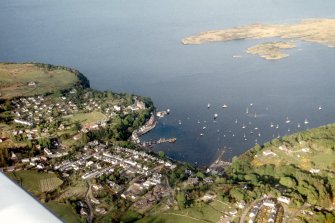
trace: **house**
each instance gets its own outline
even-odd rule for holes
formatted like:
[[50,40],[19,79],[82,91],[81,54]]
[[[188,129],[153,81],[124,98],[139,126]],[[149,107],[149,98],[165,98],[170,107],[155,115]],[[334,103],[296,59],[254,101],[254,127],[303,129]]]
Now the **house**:
[[206,177],[205,179],[204,177],[204,182],[208,184],[212,184],[213,183],[213,179],[210,177]]
[[14,122],[19,124],[31,126],[32,124],[32,123],[27,121],[16,119],[14,119]]
[[263,201],[263,205],[269,207],[275,207],[275,204],[273,200],[267,199]]
[[187,181],[187,184],[195,185],[198,184],[199,181],[197,177],[189,177]]
[[45,152],[47,156],[51,156],[52,154],[52,153],[48,148],[44,148],[44,152]]
[[95,198],[92,198],[90,199],[92,203],[96,204],[100,204],[100,201],[99,200]]
[[277,198],[278,201],[284,203],[289,204],[290,202],[290,198],[283,196],[281,196]]
[[269,150],[265,150],[267,151],[263,151],[263,155],[266,156],[277,156],[277,154]]
[[36,82],[32,81],[30,81],[29,83],[28,81],[28,86],[31,87],[35,87],[36,86]]
[[229,211],[229,213],[231,216],[235,216],[238,212],[235,208],[234,210]]

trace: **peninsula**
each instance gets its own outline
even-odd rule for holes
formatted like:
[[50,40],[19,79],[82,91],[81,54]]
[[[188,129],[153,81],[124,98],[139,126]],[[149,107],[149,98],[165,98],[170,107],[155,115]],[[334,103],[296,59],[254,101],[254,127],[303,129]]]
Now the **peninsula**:
[[[335,47],[335,19],[307,19],[295,24],[252,24],[233,28],[203,32],[196,35],[187,37],[182,40],[182,44],[202,44],[208,42],[228,41],[246,39],[257,39],[280,38],[286,40],[299,40],[322,44],[331,47]],[[267,47],[272,45],[274,48],[278,48],[278,43],[270,43],[265,47],[261,45],[261,48],[257,46],[251,50],[253,52],[267,59],[280,59],[286,56],[277,50],[273,51],[272,47]]]

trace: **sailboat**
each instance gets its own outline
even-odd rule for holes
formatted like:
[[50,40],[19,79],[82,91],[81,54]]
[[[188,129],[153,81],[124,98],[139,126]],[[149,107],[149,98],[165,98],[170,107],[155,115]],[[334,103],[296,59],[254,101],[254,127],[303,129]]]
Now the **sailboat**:
[[286,117],[286,121],[285,121],[287,124],[291,122],[290,121],[288,117]]

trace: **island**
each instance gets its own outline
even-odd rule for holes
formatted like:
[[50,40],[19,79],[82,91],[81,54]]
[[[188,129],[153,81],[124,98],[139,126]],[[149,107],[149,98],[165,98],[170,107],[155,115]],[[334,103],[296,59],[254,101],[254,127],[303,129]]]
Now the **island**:
[[155,127],[155,109],[152,101],[146,97],[124,93],[117,93],[110,91],[98,91],[90,88],[88,80],[77,70],[60,66],[35,63],[0,63],[1,86],[0,111],[0,170],[30,193],[64,222],[128,222],[165,222],[170,223],[221,222],[249,223],[256,222],[335,222],[334,194],[335,188],[334,171],[335,161],[335,124],[328,125],[276,139],[262,145],[257,145],[229,162],[223,160],[221,156],[209,167],[197,167],[187,163],[172,160],[162,151],[155,152],[139,141],[139,136]]
[[280,50],[295,48],[296,46],[291,42],[286,42],[281,41],[277,42],[269,42],[258,44],[247,49],[246,51],[247,53],[257,55],[268,60],[275,60],[284,58],[289,56],[289,54],[284,53]]
[[[328,19],[307,19],[295,24],[254,24],[221,30],[217,30],[202,32],[194,36],[187,37],[182,40],[182,43],[186,45],[191,44],[202,44],[208,42],[226,41],[248,39],[262,39],[277,38],[289,40],[298,40],[322,44],[331,47],[335,47],[335,42],[334,38],[335,34],[335,19]],[[254,46],[252,51],[261,56],[266,59],[280,59],[286,57],[280,51],[271,49],[272,47],[266,47],[262,46]],[[271,45],[275,48],[280,48],[277,43],[267,44],[267,46]],[[291,43],[289,48],[293,48]]]

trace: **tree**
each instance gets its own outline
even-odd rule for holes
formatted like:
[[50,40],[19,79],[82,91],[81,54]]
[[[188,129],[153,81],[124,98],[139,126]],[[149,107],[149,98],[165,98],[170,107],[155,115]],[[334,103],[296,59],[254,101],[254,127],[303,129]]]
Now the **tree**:
[[162,158],[166,157],[165,156],[165,152],[163,151],[159,151],[159,156]]

